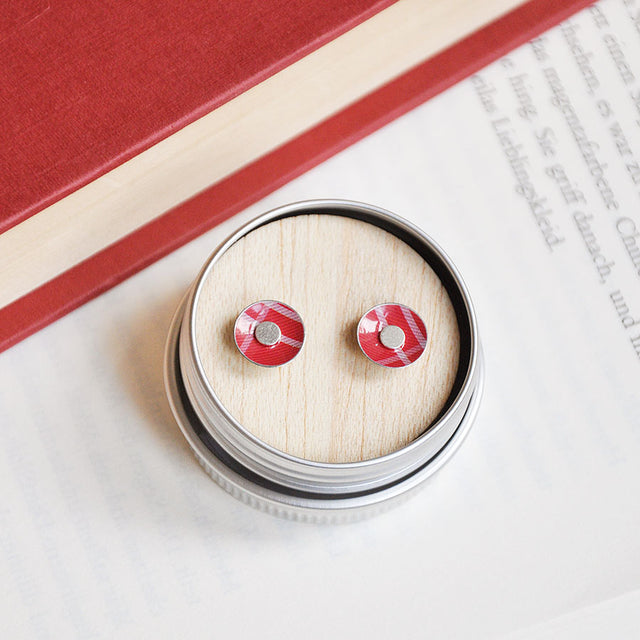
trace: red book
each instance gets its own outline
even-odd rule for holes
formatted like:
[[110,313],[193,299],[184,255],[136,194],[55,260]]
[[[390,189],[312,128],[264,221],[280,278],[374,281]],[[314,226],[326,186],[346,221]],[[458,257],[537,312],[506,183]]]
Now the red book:
[[5,349],[400,115],[586,6],[590,0],[532,0],[523,4],[515,0],[401,0],[197,0],[187,3],[151,0],[122,3],[106,0],[28,0],[10,5],[0,17],[0,274],[0,350]]

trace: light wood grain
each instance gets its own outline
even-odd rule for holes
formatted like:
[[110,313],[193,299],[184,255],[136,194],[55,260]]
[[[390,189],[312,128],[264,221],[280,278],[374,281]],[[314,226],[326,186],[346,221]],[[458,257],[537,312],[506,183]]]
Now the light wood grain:
[[[331,462],[360,461],[389,453],[412,441],[428,427],[444,405],[452,387],[459,361],[459,333],[455,313],[447,293],[431,267],[412,249],[392,235],[368,223],[333,215],[303,215],[267,224],[243,237],[223,255],[207,276],[196,310],[196,343],[206,376],[221,402],[244,427],[264,441],[285,452],[311,460]],[[292,361],[278,368],[263,368],[244,359],[233,342],[233,325],[240,311],[251,303],[263,299],[275,299],[289,304],[301,314],[307,334],[302,352]],[[356,339],[356,326],[363,313],[377,303],[398,302],[413,308],[424,320],[428,334],[427,350],[413,365],[399,369],[388,369],[370,362],[359,349]]]
[[292,138],[447,46],[520,4],[523,0],[428,0],[401,0],[302,59],[291,65],[63,199],[48,207],[0,236],[0,308],[142,226],[212,184]]

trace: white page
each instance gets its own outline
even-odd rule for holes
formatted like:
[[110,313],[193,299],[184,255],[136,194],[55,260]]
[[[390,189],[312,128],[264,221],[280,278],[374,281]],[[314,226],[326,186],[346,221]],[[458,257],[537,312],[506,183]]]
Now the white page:
[[635,591],[564,615],[504,637],[500,640],[554,640],[558,638],[565,640],[600,640],[604,638],[637,638],[640,631],[640,591]]
[[[175,637],[181,635],[256,637],[498,637],[620,596],[640,587],[640,360],[630,340],[640,334],[640,324],[625,329],[609,296],[619,290],[628,308],[627,324],[640,319],[640,278],[616,230],[616,220],[627,216],[640,230],[640,189],[624,165],[640,161],[640,109],[633,99],[640,90],[639,1],[607,0],[570,22],[601,84],[590,94],[568,45],[571,29],[551,31],[541,42],[550,59],[539,62],[528,45],[479,74],[497,106],[492,114],[483,109],[476,80],[464,82],[320,166],[214,230],[0,356],[0,582],[3,637]],[[457,456],[424,490],[402,506],[366,522],[339,527],[299,525],[256,512],[223,493],[198,467],[172,418],[163,392],[161,356],[172,312],[209,252],[240,223],[276,205],[315,197],[344,197],[381,205],[416,222],[446,248],[463,273],[476,304],[487,365],[486,390],[477,422]],[[608,210],[560,110],[551,103],[551,89],[543,70],[554,67],[596,149],[618,209]],[[528,179],[552,211],[539,217],[561,241],[549,247],[526,199],[516,192],[516,176],[495,133],[503,125],[526,162]],[[577,210],[587,213],[605,262],[616,262],[602,284],[573,219]],[[568,205],[545,169],[559,164],[586,201]],[[521,118],[510,79],[522,75],[538,115]],[[632,154],[619,156],[609,129],[616,120],[622,125]],[[554,130],[554,157],[544,157],[535,137],[548,127]],[[614,39],[625,56],[613,61]],[[602,98],[615,113],[604,119]],[[620,74],[625,59],[634,75]]]

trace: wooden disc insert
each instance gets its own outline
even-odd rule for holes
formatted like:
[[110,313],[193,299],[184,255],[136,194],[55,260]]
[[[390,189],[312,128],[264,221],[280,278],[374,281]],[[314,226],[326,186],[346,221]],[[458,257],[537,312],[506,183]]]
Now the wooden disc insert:
[[[271,222],[247,234],[224,253],[207,274],[195,312],[195,343],[208,382],[225,408],[249,432],[279,450],[310,460],[328,462],[354,462],[378,457],[403,447],[428,429],[449,398],[459,364],[460,338],[454,307],[438,276],[422,257],[397,237],[371,224],[351,218],[324,214],[305,214]],[[286,364],[275,368],[260,367],[244,358],[234,343],[234,324],[240,312],[259,299],[285,302],[299,313],[305,325],[305,343],[299,355]],[[416,311],[425,323],[428,335],[426,350],[417,361],[403,368],[389,369],[371,362],[358,347],[356,329],[361,316],[375,305],[386,302],[401,303]]]

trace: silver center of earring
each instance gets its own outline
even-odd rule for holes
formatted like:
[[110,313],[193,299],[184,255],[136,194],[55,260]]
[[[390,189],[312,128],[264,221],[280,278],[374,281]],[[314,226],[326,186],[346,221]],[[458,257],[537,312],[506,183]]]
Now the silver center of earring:
[[272,346],[278,343],[281,338],[281,331],[279,327],[276,323],[269,321],[264,321],[257,324],[254,334],[256,340],[261,344],[265,346]]
[[402,348],[405,342],[405,333],[399,326],[387,325],[380,331],[379,338],[380,341],[383,346],[389,349],[398,349]]

